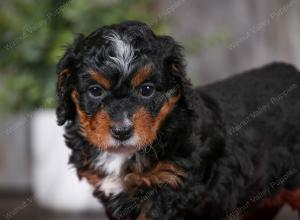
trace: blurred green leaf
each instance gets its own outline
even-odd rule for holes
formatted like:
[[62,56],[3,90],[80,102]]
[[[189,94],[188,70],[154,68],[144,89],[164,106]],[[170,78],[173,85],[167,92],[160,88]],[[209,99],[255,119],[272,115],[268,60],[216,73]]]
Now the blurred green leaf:
[[[101,1],[95,0],[86,1],[78,0],[46,0],[38,2],[31,0],[10,0],[10,1],[0,1],[0,27],[1,31],[0,42],[0,109],[8,111],[33,111],[39,108],[54,108],[56,103],[55,92],[55,83],[56,79],[55,66],[64,51],[64,47],[72,42],[74,33],[82,33],[86,35],[100,26],[116,23],[126,20],[139,20],[150,24],[155,16],[150,9],[153,2],[149,0],[105,0]],[[162,33],[164,26],[159,22],[152,27]]]

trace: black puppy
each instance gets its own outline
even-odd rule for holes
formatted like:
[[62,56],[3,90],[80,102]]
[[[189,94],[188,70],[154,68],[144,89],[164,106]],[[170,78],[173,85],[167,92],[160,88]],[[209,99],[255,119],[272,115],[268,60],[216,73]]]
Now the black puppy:
[[153,220],[200,219],[204,220],[233,218],[271,220],[286,202],[296,209],[300,211],[300,103],[300,74],[294,67],[284,64],[274,64],[242,74],[221,82],[193,90],[186,77],[184,60],[181,47],[170,36],[157,36],[145,24],[137,22],[125,22],[120,24],[102,27],[86,37],[80,35],[58,63],[58,91],[59,103],[57,110],[58,125],[67,123],[65,136],[67,145],[73,150],[70,161],[76,168],[80,178],[86,178],[95,188],[95,194],[103,203],[110,219],[149,219]]

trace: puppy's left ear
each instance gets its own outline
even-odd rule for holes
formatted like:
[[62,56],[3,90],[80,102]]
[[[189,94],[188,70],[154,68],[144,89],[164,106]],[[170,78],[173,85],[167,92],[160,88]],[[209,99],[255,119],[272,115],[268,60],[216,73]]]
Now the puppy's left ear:
[[57,66],[58,81],[57,82],[57,91],[56,89],[58,100],[58,105],[56,110],[57,120],[58,125],[63,125],[67,121],[73,120],[75,116],[76,112],[75,106],[73,102],[71,97],[71,93],[74,88],[77,79],[76,75],[76,71],[78,67],[78,63],[79,53],[81,42],[85,36],[81,35],[78,35],[74,42],[67,50],[63,56],[60,60]]
[[172,37],[168,36],[160,36],[159,39],[160,39],[161,47],[164,50],[162,51],[164,62],[164,66],[165,70],[173,75],[182,85],[186,84],[190,84],[186,77],[185,67],[186,67],[185,61],[183,53],[183,47],[176,42]]

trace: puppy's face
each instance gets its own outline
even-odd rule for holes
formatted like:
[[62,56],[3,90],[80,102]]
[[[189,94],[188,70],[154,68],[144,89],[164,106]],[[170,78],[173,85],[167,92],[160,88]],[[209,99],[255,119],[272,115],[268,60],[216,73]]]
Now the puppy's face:
[[67,52],[59,64],[58,94],[61,102],[57,111],[59,123],[63,124],[66,120],[79,121],[81,132],[91,144],[103,150],[118,153],[126,152],[133,153],[152,144],[156,139],[162,125],[164,121],[172,111],[177,102],[180,98],[182,86],[180,80],[181,64],[181,57],[170,59],[178,53],[181,48],[171,39],[167,37],[156,37],[147,26],[139,23],[128,23],[101,28],[90,35],[77,41]]

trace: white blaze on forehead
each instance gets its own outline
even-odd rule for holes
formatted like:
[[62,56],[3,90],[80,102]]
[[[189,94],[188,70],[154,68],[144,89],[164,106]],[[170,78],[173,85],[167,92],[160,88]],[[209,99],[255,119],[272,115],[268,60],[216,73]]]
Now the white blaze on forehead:
[[134,58],[134,50],[132,46],[128,43],[121,39],[121,37],[116,33],[114,32],[109,35],[105,37],[107,39],[112,42],[112,45],[114,49],[115,55],[116,56],[109,56],[110,63],[111,62],[113,62],[122,72],[127,73],[129,72],[130,65]]

